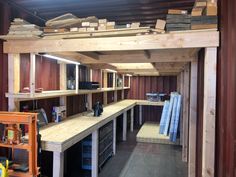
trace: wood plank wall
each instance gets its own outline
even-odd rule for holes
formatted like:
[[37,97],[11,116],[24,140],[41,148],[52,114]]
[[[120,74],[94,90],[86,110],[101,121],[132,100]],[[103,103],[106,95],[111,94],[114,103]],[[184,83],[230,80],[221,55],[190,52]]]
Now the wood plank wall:
[[236,19],[235,21],[236,13],[236,0],[220,0],[219,3],[220,19],[219,17],[221,36],[221,43],[220,47],[218,51],[218,65],[217,94],[217,107],[216,120],[217,118],[216,127],[216,177],[236,177],[236,111],[235,107],[236,103],[236,34]]
[[[43,22],[23,12],[19,12],[19,11],[0,1],[0,35],[5,34],[7,34],[10,23],[15,17],[22,18],[23,18],[32,23],[42,26],[43,24]],[[8,92],[8,66],[7,55],[3,54],[2,49],[2,40],[0,40],[0,85],[0,110],[8,110],[8,101],[6,97],[5,98],[5,93]]]
[[177,87],[177,77],[175,76],[162,76],[158,77],[152,76],[154,77],[138,76],[133,76],[131,79],[131,88],[129,94],[129,98],[132,99],[146,99],[146,93],[151,92],[164,92],[168,94],[173,91],[176,91]]
[[110,91],[108,92],[107,93],[107,104],[109,104],[113,102],[114,102],[114,91]]
[[[131,87],[130,91],[127,91],[125,95],[128,93],[128,98],[131,99],[146,99],[146,93],[151,92],[164,92],[168,94],[173,91],[176,91],[177,87],[177,77],[175,76],[159,76],[161,77],[153,76],[149,77],[145,76],[133,76],[131,79]],[[162,107],[143,106],[143,115],[144,121],[146,121],[159,122],[160,120],[161,115]],[[139,110],[135,108],[135,117],[139,117]]]
[[95,103],[99,101],[99,102],[103,104],[103,93],[95,93],[93,94],[92,95],[92,105],[96,104]]
[[117,101],[123,100],[122,99],[122,92],[123,91],[119,90],[117,92]]
[[[44,57],[38,56],[36,56],[36,88],[43,88],[44,91],[53,90],[59,90],[60,88],[59,74],[60,70],[59,65],[55,60],[48,59]],[[30,73],[29,74],[30,66],[30,55],[28,54],[21,54],[21,58],[20,69],[21,70],[20,77],[20,87],[21,91],[24,87],[29,87]]]
[[43,99],[32,101],[24,101],[20,102],[20,111],[23,111],[23,107],[27,105],[29,108],[29,110],[36,110],[42,108],[45,110],[47,117],[49,122],[52,122],[52,111],[54,106],[60,106],[60,99],[58,98],[52,98],[48,99]]
[[102,83],[101,76],[101,70],[99,69],[93,69],[92,73],[93,71],[92,81],[95,82],[99,82],[101,84]]
[[77,95],[75,96],[68,96],[67,99],[67,115],[70,116],[80,113],[87,111],[86,104],[86,95]]

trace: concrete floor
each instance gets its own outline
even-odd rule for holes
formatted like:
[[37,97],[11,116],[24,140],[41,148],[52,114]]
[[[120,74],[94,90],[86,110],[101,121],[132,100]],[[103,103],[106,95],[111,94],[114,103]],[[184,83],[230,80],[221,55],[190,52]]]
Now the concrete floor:
[[187,177],[187,163],[182,162],[181,157],[181,146],[166,145],[154,144],[140,143],[136,143],[136,137],[137,131],[128,134],[127,142],[118,143],[117,148],[117,154],[109,160],[101,171],[98,177]]

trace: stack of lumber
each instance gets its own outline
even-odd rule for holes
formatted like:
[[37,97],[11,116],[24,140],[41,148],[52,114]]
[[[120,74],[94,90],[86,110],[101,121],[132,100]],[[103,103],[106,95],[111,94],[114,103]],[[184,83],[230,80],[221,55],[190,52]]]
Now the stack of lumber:
[[191,29],[216,29],[217,27],[217,5],[214,1],[214,3],[205,1],[196,1],[193,9],[192,10],[191,14],[192,18],[191,25]]
[[99,19],[98,22],[98,30],[101,31],[113,29],[115,29],[115,26],[117,24],[113,21],[109,22],[107,19]]
[[169,31],[176,31],[189,30],[191,26],[191,17],[186,10],[181,10],[169,9],[168,12],[166,20],[166,30]]
[[41,28],[24,20],[19,18],[15,18],[13,22],[11,23],[8,34],[3,36],[0,36],[1,39],[9,40],[10,39],[26,39],[24,38],[31,39],[35,39],[39,38],[42,33],[44,33],[39,29]]
[[85,18],[79,18],[72,14],[68,13],[52,19],[47,21],[45,25],[46,25],[45,29],[44,30],[45,33],[61,33],[69,31],[69,30],[73,32],[78,31],[85,31],[86,33],[88,27],[90,31],[93,27],[89,26],[95,24],[98,22],[98,19],[94,16],[89,17]]
[[181,104],[182,96],[176,92],[172,92],[171,95],[170,101],[165,101],[161,118],[160,125],[159,133],[162,134],[166,135],[164,136],[169,136],[170,141],[175,142],[176,142],[177,138],[178,129],[180,117],[181,108]]

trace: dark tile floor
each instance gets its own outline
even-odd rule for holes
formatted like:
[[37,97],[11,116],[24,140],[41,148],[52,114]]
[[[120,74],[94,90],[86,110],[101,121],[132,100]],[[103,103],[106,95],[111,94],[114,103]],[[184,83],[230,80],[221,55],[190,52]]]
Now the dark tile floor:
[[128,136],[127,142],[118,143],[117,150],[117,154],[108,161],[100,173],[98,177],[187,177],[187,163],[182,162],[181,157],[181,146],[166,145],[154,144],[140,143],[136,143],[136,139],[135,139],[137,131],[133,133],[129,133]]

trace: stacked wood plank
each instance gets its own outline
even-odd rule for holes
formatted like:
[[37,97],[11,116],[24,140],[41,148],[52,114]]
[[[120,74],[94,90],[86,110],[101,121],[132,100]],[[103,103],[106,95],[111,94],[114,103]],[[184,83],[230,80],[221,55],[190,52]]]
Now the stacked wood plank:
[[165,31],[166,21],[165,20],[157,19],[157,21],[155,27],[155,28],[157,32],[164,33]]
[[173,9],[172,11],[171,8],[168,12],[166,20],[166,30],[169,31],[176,31],[189,30],[191,26],[191,17],[192,16],[188,15],[187,11],[183,10],[177,10]]
[[15,18],[13,22],[11,23],[8,34],[3,36],[0,36],[0,38],[5,39],[21,39],[30,38],[34,39],[39,38],[42,34],[43,32],[39,29],[41,28],[24,20],[19,18]]
[[191,25],[191,29],[217,29],[217,4],[215,3],[204,1],[196,1],[193,9],[192,10],[191,14],[192,18]]
[[84,32],[89,31],[93,31],[93,28],[97,26],[93,24],[97,24],[98,20],[95,16],[91,16],[86,18],[79,18],[75,16],[72,14],[68,13],[47,21],[45,25],[47,25],[46,26],[44,30],[45,33],[61,33],[69,31],[69,30],[73,32],[79,31]]

